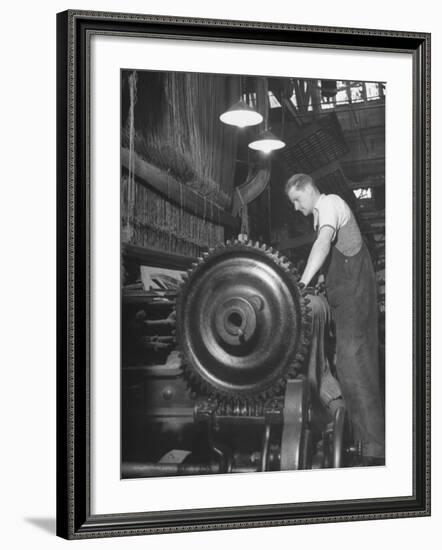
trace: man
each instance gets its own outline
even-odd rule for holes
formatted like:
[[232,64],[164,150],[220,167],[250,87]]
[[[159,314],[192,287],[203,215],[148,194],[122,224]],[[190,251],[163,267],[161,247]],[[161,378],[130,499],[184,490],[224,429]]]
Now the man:
[[363,464],[370,465],[385,464],[384,414],[379,382],[376,280],[370,256],[352,212],[346,202],[338,196],[321,194],[310,176],[303,174],[295,174],[286,182],[285,191],[295,210],[306,216],[313,214],[313,221],[316,237],[300,280],[301,284],[307,286],[320,269],[325,272],[325,283],[336,331],[336,369],[344,400],[352,423],[355,441],[362,441]]

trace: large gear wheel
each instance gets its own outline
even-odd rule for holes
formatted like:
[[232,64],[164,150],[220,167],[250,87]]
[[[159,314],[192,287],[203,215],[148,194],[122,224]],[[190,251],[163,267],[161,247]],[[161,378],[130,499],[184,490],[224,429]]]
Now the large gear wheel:
[[295,376],[299,370],[307,349],[311,322],[307,300],[303,296],[298,284],[299,276],[291,263],[272,248],[260,243],[229,241],[203,255],[187,274],[177,297],[177,339],[182,354],[184,375],[193,390],[216,398],[245,401],[266,399],[280,392],[285,386],[287,379]]

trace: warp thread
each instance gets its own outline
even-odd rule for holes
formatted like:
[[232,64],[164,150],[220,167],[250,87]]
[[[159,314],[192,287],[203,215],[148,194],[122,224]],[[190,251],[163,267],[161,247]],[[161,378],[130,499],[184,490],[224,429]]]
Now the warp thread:
[[[137,72],[133,71],[129,76],[129,93],[130,97],[129,116],[129,160],[128,173],[129,173],[127,185],[127,196],[128,210],[133,211],[135,203],[135,176],[134,172],[135,166],[135,156],[134,152],[135,140],[134,115],[134,110],[137,99]],[[130,224],[125,227],[125,230],[128,234],[130,240],[131,236],[131,226]]]
[[215,246],[224,240],[224,228],[220,225],[198,217],[184,210],[181,204],[177,206],[140,184],[136,182],[133,191],[134,203],[129,202],[129,193],[130,181],[128,175],[121,178],[122,241],[140,246],[157,248],[165,251],[199,256],[202,251]]

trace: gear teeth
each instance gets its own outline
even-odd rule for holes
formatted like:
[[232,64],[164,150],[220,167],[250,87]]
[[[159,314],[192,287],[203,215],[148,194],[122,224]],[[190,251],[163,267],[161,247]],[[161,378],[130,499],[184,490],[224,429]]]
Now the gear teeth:
[[194,269],[199,265],[198,262],[192,262],[192,269]]
[[232,245],[232,241],[231,240],[227,240],[226,243],[227,247],[228,246]]
[[234,239],[233,244],[234,245],[240,244],[240,240],[239,242],[238,239]]
[[258,249],[260,248],[260,243],[261,242],[257,241],[254,243],[254,247]]
[[247,242],[247,246],[253,247],[251,246],[253,246],[253,242],[250,238]]
[[266,244],[264,243],[262,243],[261,246],[261,250],[266,251],[267,251],[268,248]]

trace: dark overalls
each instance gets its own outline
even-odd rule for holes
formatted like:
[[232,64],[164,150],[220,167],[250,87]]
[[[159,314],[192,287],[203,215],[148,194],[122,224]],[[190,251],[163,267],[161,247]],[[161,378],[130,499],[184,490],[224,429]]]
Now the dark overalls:
[[380,389],[378,347],[378,318],[376,281],[372,263],[367,247],[363,242],[361,249],[354,256],[346,256],[333,245],[326,266],[324,266],[327,294],[336,328],[336,369],[344,400],[352,423],[354,440],[363,442],[363,456],[380,458],[385,456],[385,435],[383,402]]

